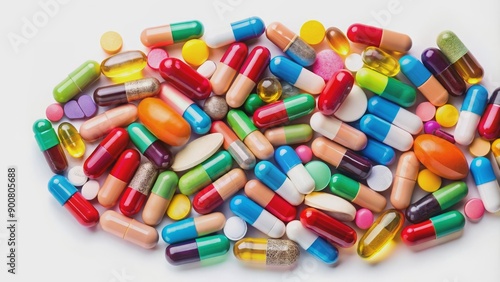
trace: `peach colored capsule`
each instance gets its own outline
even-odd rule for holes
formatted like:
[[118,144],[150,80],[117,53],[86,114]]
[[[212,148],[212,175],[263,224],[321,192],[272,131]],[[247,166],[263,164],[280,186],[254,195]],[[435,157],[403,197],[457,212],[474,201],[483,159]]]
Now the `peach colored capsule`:
[[419,170],[420,164],[414,152],[413,151],[409,151],[402,154],[399,159],[390,197],[391,204],[397,209],[401,210],[407,208],[410,204],[413,192],[416,182]]
[[108,210],[101,215],[99,222],[103,230],[116,236],[147,249],[151,249],[157,245],[159,237],[158,233],[155,228],[151,227],[131,218],[129,218],[113,210]]
[[364,149],[366,147],[368,140],[365,134],[361,131],[343,122],[332,116],[326,116],[319,112],[316,112],[311,116],[310,123],[312,129],[317,132],[331,140],[352,150],[357,151]]
[[95,141],[104,136],[108,133],[113,129],[117,127],[124,127],[135,121],[137,119],[138,115],[137,107],[133,104],[129,103],[129,104],[122,105],[108,110],[92,118],[87,120],[81,124],[79,131],[81,136],[85,141],[90,142]]
[[248,48],[246,44],[241,42],[235,42],[229,46],[221,59],[217,64],[216,70],[210,79],[212,86],[212,91],[217,95],[222,95],[226,93],[230,86],[233,80],[237,75],[239,70],[243,63],[246,57],[248,52]]

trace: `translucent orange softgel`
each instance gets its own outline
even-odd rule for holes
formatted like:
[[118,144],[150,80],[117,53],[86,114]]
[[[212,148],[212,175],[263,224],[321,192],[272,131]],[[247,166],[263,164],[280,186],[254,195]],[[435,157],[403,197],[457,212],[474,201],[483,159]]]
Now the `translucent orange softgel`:
[[414,152],[421,163],[432,172],[444,178],[452,180],[457,180],[465,178],[468,173],[468,164],[465,156],[460,149],[453,144],[443,139],[433,135],[428,134],[424,134],[417,137],[414,142]]

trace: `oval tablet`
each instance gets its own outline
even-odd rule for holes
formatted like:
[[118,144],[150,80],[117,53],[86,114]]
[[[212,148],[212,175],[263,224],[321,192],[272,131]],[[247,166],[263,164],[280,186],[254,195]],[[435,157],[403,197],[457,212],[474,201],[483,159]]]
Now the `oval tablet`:
[[166,212],[166,215],[173,220],[177,221],[185,218],[190,214],[191,210],[191,204],[190,200],[187,195],[181,194],[175,194],[170,202]]
[[346,200],[335,195],[329,193],[321,192],[312,192],[305,196],[304,203],[306,205],[323,211],[333,217],[339,220],[344,221],[350,221],[354,220],[356,214],[356,210],[354,206]]
[[212,133],[207,135],[200,137],[192,141],[185,147],[175,155],[174,163],[172,164],[171,169],[175,171],[183,171],[193,167],[201,163],[207,159],[211,156],[220,148],[223,143],[224,139],[222,134],[218,133]]

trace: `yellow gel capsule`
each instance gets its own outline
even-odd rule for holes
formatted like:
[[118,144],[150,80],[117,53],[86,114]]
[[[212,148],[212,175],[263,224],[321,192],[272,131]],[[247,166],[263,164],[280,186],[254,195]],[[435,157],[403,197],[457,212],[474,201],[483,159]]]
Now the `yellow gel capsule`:
[[397,75],[400,71],[400,65],[398,61],[392,56],[388,53],[379,48],[372,46],[368,46],[362,53],[362,59],[365,65],[366,66],[379,72],[387,76],[393,77]]
[[328,42],[330,46],[334,51],[340,55],[345,56],[349,55],[350,49],[350,44],[348,39],[344,33],[339,29],[335,27],[331,27],[326,30],[326,37]]
[[281,96],[282,94],[282,88],[281,84],[278,79],[277,79],[273,77],[268,77],[260,80],[257,86],[257,93],[260,99],[266,103],[269,103],[277,101]]
[[236,258],[244,262],[259,264],[263,264],[271,266],[288,266],[294,264],[298,259],[300,255],[300,250],[296,243],[290,240],[282,239],[249,238],[244,238],[235,243],[233,250],[233,252]]
[[141,51],[137,50],[133,50],[116,54],[109,57],[101,62],[101,71],[106,77],[113,78],[121,78],[130,76],[138,73],[144,69],[147,63],[147,56]]
[[85,153],[86,147],[84,142],[78,131],[72,124],[67,122],[62,122],[58,127],[58,136],[63,146],[67,151],[69,155],[75,158],[81,158]]
[[457,108],[450,104],[446,104],[437,108],[435,117],[437,122],[443,127],[451,127],[455,126],[458,120],[459,116],[459,112]]
[[325,29],[323,25],[323,24],[318,21],[314,20],[309,20],[303,24],[300,30],[300,37],[307,43],[311,45],[316,45],[322,42],[325,36]]
[[492,151],[497,163],[500,169],[500,138],[498,139],[497,139],[492,143],[491,148]]
[[441,186],[442,181],[441,177],[435,174],[429,170],[427,169],[422,169],[418,174],[417,178],[417,182],[421,189],[425,191],[430,193],[434,192],[440,188]]
[[381,251],[398,233],[401,229],[404,222],[404,216],[402,212],[395,209],[390,209],[382,213],[372,225],[361,238],[358,244],[357,251],[358,255],[363,258],[369,258]]
[[190,39],[183,45],[181,53],[184,61],[192,66],[197,67],[201,65],[208,59],[209,55],[209,51],[208,47],[204,41],[200,39]]
[[112,31],[108,31],[103,34],[100,39],[100,44],[103,50],[107,53],[112,55],[117,53],[121,50],[123,43],[122,37],[119,33]]
[[170,202],[166,212],[166,215],[173,220],[177,221],[186,218],[190,214],[191,210],[191,202],[187,195],[181,194],[175,194]]

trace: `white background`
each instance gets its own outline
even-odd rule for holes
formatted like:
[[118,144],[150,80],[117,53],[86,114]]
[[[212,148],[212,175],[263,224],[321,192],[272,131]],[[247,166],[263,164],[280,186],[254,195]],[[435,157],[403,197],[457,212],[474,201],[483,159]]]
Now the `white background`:
[[[500,4],[497,0],[479,1],[280,1],[220,0],[196,1],[60,1],[40,0],[40,3],[55,2],[57,7],[48,15],[37,1],[3,1],[0,8],[1,84],[2,149],[0,157],[3,182],[6,186],[6,167],[12,165],[18,167],[18,253],[17,276],[6,274],[6,209],[7,197],[6,189],[0,189],[0,256],[0,281],[135,281],[234,281],[393,281],[431,281],[435,282],[500,281],[500,221],[498,215],[486,214],[482,221],[475,224],[467,222],[463,236],[459,239],[419,252],[412,252],[397,238],[388,256],[376,263],[367,262],[357,256],[355,248],[341,249],[339,263],[330,268],[303,251],[297,268],[288,270],[252,269],[234,259],[231,249],[223,262],[209,266],[195,266],[175,267],[166,262],[164,255],[166,245],[161,239],[154,250],[145,250],[104,232],[99,226],[89,229],[82,227],[60,206],[47,190],[47,182],[52,175],[33,137],[31,126],[36,119],[43,118],[46,106],[53,102],[52,90],[68,73],[88,58],[101,62],[106,56],[98,44],[101,34],[109,30],[118,31],[124,38],[124,50],[146,50],[139,40],[140,32],[147,27],[196,19],[204,24],[206,33],[212,28],[251,16],[260,16],[266,24],[279,20],[297,33],[305,20],[317,19],[327,27],[335,26],[345,31],[350,24],[357,22],[367,23],[406,33],[414,40],[410,53],[418,57],[426,47],[436,46],[435,39],[442,30],[449,29],[455,31],[485,69],[484,86],[491,92],[500,85],[500,24],[499,20]],[[256,43],[268,46],[274,56],[280,53],[263,35]],[[37,23],[37,29],[23,36],[22,30],[27,21]],[[17,46],[8,40],[14,33],[25,40]],[[470,192],[468,198],[478,195],[469,175]],[[179,45],[168,48],[171,55],[178,55]],[[102,76],[98,84],[93,85],[89,93],[98,85],[110,83]],[[166,219],[156,228],[160,231],[170,221]],[[424,194],[417,187],[414,200]],[[217,61],[220,57],[220,53],[212,53],[212,58]],[[263,235],[250,227],[252,235],[259,236]],[[82,163],[71,159],[71,165]],[[92,150],[87,149],[86,157]]]

